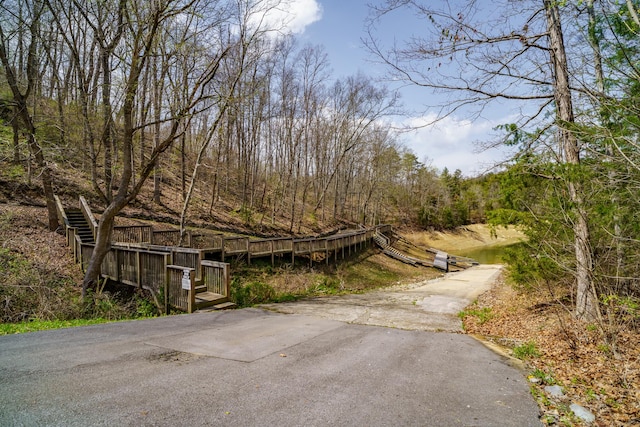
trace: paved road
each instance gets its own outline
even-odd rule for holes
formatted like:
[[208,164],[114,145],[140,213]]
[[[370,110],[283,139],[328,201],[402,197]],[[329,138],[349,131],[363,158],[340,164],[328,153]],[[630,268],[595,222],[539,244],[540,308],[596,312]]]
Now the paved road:
[[[452,333],[438,333],[349,323],[316,315],[285,314],[257,308],[196,314],[0,337],[0,426],[37,425],[84,426],[169,426],[179,425],[202,426],[329,426],[538,426],[538,408],[529,393],[525,377],[502,358],[468,336]],[[429,315],[434,312],[426,295],[421,293],[408,303],[415,308],[429,308],[413,314]],[[447,283],[433,282],[433,289],[444,288]]]

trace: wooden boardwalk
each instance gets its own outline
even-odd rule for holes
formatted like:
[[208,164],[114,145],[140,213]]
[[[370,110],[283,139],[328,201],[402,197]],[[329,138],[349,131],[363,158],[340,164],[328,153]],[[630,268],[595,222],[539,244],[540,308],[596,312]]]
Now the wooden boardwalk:
[[[299,259],[307,259],[310,265],[321,261],[327,264],[344,258],[375,244],[387,255],[411,265],[433,267],[448,271],[450,264],[460,269],[477,263],[467,258],[456,257],[434,249],[426,249],[431,261],[406,255],[393,246],[390,236],[407,244],[411,243],[394,234],[390,225],[384,225],[347,231],[324,237],[254,239],[246,236],[228,236],[221,233],[208,234],[189,232],[180,247],[180,231],[176,229],[157,230],[148,225],[114,227],[111,248],[101,266],[101,277],[150,291],[159,305],[163,304],[166,312],[173,308],[189,312],[209,306],[224,308],[230,304],[230,266],[224,261],[231,257],[245,260],[249,265],[254,259],[268,258],[273,266],[276,259],[285,260],[290,259],[292,265]],[[56,195],[56,201],[60,222],[65,225],[65,235],[75,259],[85,272],[93,252],[98,223],[84,198],[80,197],[78,208],[64,208]]]
[[[114,227],[111,248],[101,267],[102,277],[125,284],[149,290],[159,302],[162,297],[167,313],[172,307],[189,312],[208,306],[224,307],[230,301],[230,283],[229,264],[224,261],[230,257],[245,258],[248,264],[259,258],[268,258],[273,265],[276,259],[290,259],[293,265],[297,259],[307,259],[310,265],[316,262],[330,263],[351,255],[368,247],[375,241],[375,237],[391,231],[391,227],[387,225],[342,232],[324,237],[255,239],[244,236],[226,236],[222,234],[204,234],[188,233],[183,246],[178,246],[180,239],[180,230],[156,230],[151,225]],[[76,260],[85,271],[95,246],[95,235],[98,224],[85,199],[80,196],[79,209],[64,208],[56,196],[60,222],[65,225],[65,235]]]

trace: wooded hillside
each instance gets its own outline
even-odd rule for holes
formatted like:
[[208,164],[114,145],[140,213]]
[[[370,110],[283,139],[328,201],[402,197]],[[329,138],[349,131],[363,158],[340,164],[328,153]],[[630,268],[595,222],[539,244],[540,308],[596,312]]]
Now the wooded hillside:
[[[231,213],[255,231],[276,228],[292,234],[323,230],[344,222],[371,224],[390,221],[448,227],[485,217],[480,188],[462,188],[460,171],[452,175],[420,162],[414,154],[400,145],[387,117],[399,112],[398,95],[363,74],[334,80],[322,46],[299,45],[294,35],[278,32],[278,25],[269,20],[274,2],[213,0],[103,3],[16,0],[2,3],[0,91],[2,120],[13,129],[2,149],[2,162],[10,168],[23,167],[30,179],[41,183],[48,201],[54,191],[66,192],[58,182],[68,170],[92,183],[87,195],[101,211],[118,212],[135,199],[151,210],[168,206],[184,225],[193,218],[214,221]],[[56,222],[51,208],[51,228]]]

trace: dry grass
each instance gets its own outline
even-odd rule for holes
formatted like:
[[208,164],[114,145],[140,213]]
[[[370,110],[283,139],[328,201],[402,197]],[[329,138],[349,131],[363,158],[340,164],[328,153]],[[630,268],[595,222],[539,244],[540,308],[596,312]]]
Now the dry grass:
[[406,231],[401,234],[418,246],[436,248],[447,252],[454,253],[458,251],[490,246],[506,246],[519,242],[525,238],[524,234],[520,231],[513,227],[506,228],[502,227],[492,230],[488,225],[482,224],[474,224],[460,227],[453,232],[425,231]]
[[[550,296],[549,290],[539,289],[534,292],[522,293],[515,290],[501,279],[492,290],[481,296],[473,307],[476,312],[486,308],[491,312],[490,318],[482,323],[475,315],[465,318],[465,328],[468,333],[483,335],[500,344],[512,348],[532,342],[540,355],[527,360],[528,368],[533,372],[548,379],[532,388],[545,414],[542,421],[564,425],[581,425],[580,421],[571,415],[568,407],[571,402],[575,402],[589,409],[596,417],[596,426],[617,426],[636,425],[640,423],[640,335],[632,329],[619,329],[616,349],[606,343],[598,326],[576,322],[567,308]],[[560,399],[554,399],[545,395],[544,385],[554,383],[562,386],[566,396]]]

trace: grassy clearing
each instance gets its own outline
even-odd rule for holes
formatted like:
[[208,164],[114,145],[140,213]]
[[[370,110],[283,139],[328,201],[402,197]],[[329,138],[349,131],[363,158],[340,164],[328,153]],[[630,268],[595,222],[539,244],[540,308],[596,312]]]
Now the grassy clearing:
[[373,251],[368,251],[342,261],[335,265],[316,264],[310,268],[306,262],[293,267],[286,262],[274,267],[264,261],[258,261],[249,266],[243,264],[233,265],[232,300],[241,307],[249,306],[262,303],[290,301],[307,297],[363,292],[374,289],[433,278],[439,275],[437,271],[427,268],[418,268],[404,264]]
[[45,330],[67,328],[72,327],[92,325],[112,322],[112,320],[99,318],[97,319],[85,319],[63,320],[35,320],[17,323],[0,323],[0,335],[5,335],[32,332]]

